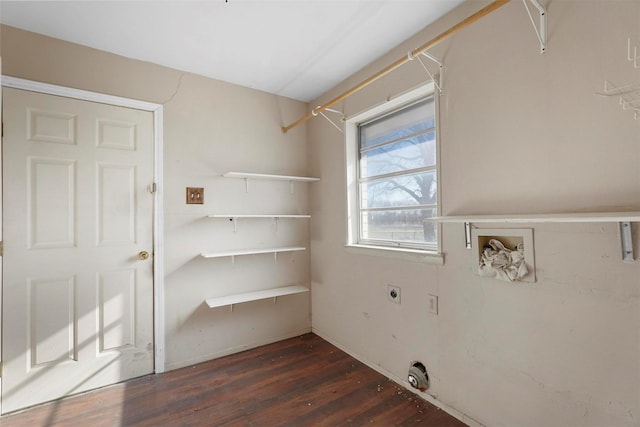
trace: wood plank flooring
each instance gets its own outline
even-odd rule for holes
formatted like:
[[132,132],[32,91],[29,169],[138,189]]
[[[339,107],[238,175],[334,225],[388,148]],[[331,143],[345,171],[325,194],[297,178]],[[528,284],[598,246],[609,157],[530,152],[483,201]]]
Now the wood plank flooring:
[[301,336],[204,363],[158,375],[151,375],[33,408],[20,413],[0,417],[0,427],[26,426],[110,426],[363,426],[417,426],[459,427],[466,425],[359,362],[314,334]]

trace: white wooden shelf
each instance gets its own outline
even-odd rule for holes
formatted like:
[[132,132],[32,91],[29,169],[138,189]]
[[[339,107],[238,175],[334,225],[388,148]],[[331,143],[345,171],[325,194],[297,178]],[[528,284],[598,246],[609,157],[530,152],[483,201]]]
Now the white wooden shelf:
[[282,175],[262,174],[256,173],[234,172],[228,172],[222,175],[228,178],[254,179],[269,180],[297,181],[298,182],[313,182],[318,181],[321,179],[312,177],[290,176]]
[[470,234],[470,223],[493,223],[512,224],[535,223],[589,223],[618,222],[619,226],[622,260],[628,262],[632,262],[635,260],[633,248],[633,238],[631,230],[631,222],[640,222],[640,211],[626,211],[622,212],[602,212],[580,213],[548,214],[493,215],[472,215],[435,217],[424,220],[433,222],[446,223],[464,223],[467,249],[471,247]]
[[219,297],[210,298],[205,300],[206,304],[211,308],[229,306],[233,309],[233,305],[241,303],[266,299],[274,298],[274,303],[277,297],[296,294],[300,293],[309,292],[309,289],[301,285],[293,285],[291,286],[287,286],[263,290],[258,291],[235,294]]
[[234,232],[237,232],[237,220],[246,218],[247,219],[257,219],[268,218],[272,219],[276,221],[276,231],[278,226],[278,220],[285,218],[301,219],[310,218],[312,215],[304,214],[240,214],[212,214],[207,216],[210,218],[222,218],[230,220],[233,224],[233,228]]
[[273,253],[274,255],[274,259],[277,260],[277,254],[284,252],[303,251],[307,249],[304,247],[293,246],[295,247],[277,247],[271,248],[249,249],[228,251],[207,253],[201,253],[201,257],[206,258],[210,258],[231,257],[233,262],[235,262],[235,257],[238,256]]
[[207,216],[210,218],[224,218],[228,219],[243,218],[309,218],[312,216],[308,214],[212,214]]
[[555,214],[530,214],[508,215],[471,215],[434,217],[426,220],[429,221],[447,223],[543,223],[562,222],[566,223],[589,222],[640,222],[640,212],[602,212],[598,213],[577,213]]
[[296,176],[279,175],[263,174],[256,173],[234,172],[228,172],[224,174],[223,173],[223,177],[230,178],[237,178],[245,180],[245,189],[248,194],[249,190],[249,180],[252,179],[267,180],[288,181],[290,185],[291,192],[293,193],[293,182],[312,182],[319,181],[319,178]]

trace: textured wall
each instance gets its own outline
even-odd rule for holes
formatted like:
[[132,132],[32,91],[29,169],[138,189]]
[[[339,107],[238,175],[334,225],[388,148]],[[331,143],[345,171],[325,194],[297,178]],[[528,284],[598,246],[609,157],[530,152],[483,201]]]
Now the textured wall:
[[[294,119],[305,111],[304,103],[126,58],[7,27],[2,27],[3,74],[43,82],[158,103],[164,105],[164,178],[166,365],[170,369],[310,331],[310,294],[302,294],[280,298],[276,306],[269,300],[235,306],[233,313],[227,308],[209,309],[204,302],[205,298],[290,284],[309,284],[309,251],[280,255],[276,264],[271,255],[238,257],[233,265],[230,258],[206,260],[198,256],[201,252],[273,246],[308,245],[309,220],[280,220],[277,226],[272,219],[239,221],[237,233],[227,219],[206,219],[207,214],[222,213],[276,214],[291,213],[308,213],[308,184],[296,184],[291,194],[288,182],[252,182],[248,194],[242,180],[220,178],[221,173],[232,171],[293,175],[305,175],[307,171],[306,126],[284,135],[280,129],[283,123]],[[205,205],[185,205],[185,190],[187,186],[205,188]]]
[[[444,266],[366,255],[344,248],[346,237],[345,153],[343,136],[322,119],[314,119],[309,126],[311,173],[323,179],[312,191],[312,242],[313,330],[390,376],[403,381],[411,359],[425,362],[433,383],[428,393],[467,420],[493,426],[638,426],[640,422],[640,262],[622,263],[616,223],[525,225],[534,230],[537,283],[511,284],[475,275],[461,223],[442,226]],[[607,79],[620,86],[640,82],[640,71],[626,61],[628,36],[640,45],[640,1],[548,1],[549,51],[543,55],[522,3],[513,1],[430,51],[445,61],[445,85],[440,108],[441,207],[444,215],[640,210],[640,128],[631,111],[623,111],[616,100],[595,96]],[[410,63],[336,106],[351,116],[423,83],[428,77],[418,63]],[[487,2],[469,1],[311,104],[322,104],[481,8]],[[402,305],[387,301],[386,284],[402,287]],[[427,294],[439,295],[439,316],[426,311]],[[638,255],[640,224],[634,223],[633,230]]]

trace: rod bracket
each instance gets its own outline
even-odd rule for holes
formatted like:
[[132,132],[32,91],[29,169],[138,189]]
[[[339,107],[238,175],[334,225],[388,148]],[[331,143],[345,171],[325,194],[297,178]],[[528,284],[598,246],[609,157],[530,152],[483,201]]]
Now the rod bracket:
[[324,112],[325,111],[336,113],[341,115],[341,122],[345,122],[346,120],[344,113],[340,111],[328,108],[322,109],[322,106],[318,106],[310,112],[314,117],[319,114],[323,117],[334,127],[340,132],[344,134],[344,132],[341,127],[328,117]]
[[[431,48],[466,27],[477,21],[488,14],[507,4],[511,0],[495,0],[484,7],[417,48],[410,53],[414,56],[423,52]],[[391,64],[329,101],[322,107],[322,111],[340,102],[398,68],[410,60],[405,55]],[[282,132],[286,133],[291,129],[304,122],[314,117],[314,114],[310,113],[286,126],[281,127]],[[538,0],[529,0],[533,2]]]
[[[540,43],[540,53],[545,53],[547,49],[547,14],[545,6],[538,0],[523,0],[523,3],[533,26],[535,32]],[[527,1],[531,3],[538,11],[539,17],[539,23],[540,24],[536,25],[531,11],[527,5]]]
[[[433,55],[424,50],[418,57],[416,57],[438,90],[441,96],[443,92],[444,68],[443,62]],[[432,61],[436,63],[439,67],[439,74],[437,78],[433,75],[425,64],[420,57],[421,55]]]

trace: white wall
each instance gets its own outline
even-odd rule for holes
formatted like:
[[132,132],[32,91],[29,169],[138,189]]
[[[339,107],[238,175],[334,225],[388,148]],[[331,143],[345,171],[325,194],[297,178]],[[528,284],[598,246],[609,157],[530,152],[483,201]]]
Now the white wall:
[[[232,171],[293,175],[305,175],[307,171],[306,126],[283,135],[281,126],[306,112],[305,103],[114,55],[8,27],[2,27],[3,73],[11,76],[158,103],[164,105],[164,203],[166,368],[172,369],[310,331],[310,294],[301,294],[279,298],[276,306],[271,299],[234,306],[233,313],[227,308],[209,309],[204,302],[206,298],[291,284],[309,284],[309,251],[281,254],[276,264],[272,255],[237,257],[234,265],[230,259],[202,259],[198,254],[206,252],[259,247],[301,245],[308,246],[309,220],[280,220],[277,226],[269,219],[239,221],[236,233],[228,220],[206,218],[207,214],[220,213],[276,214],[291,213],[308,214],[308,184],[295,184],[293,195],[287,182],[251,182],[248,194],[242,180],[220,178],[221,173]],[[205,205],[186,205],[185,187],[205,187]]]
[[[240,222],[237,234],[226,221],[202,219],[211,210],[287,210],[303,213],[309,203],[311,211],[313,330],[396,379],[404,379],[410,360],[422,360],[430,370],[433,394],[440,402],[486,425],[633,426],[640,420],[640,263],[621,264],[616,224],[550,225],[534,227],[538,282],[516,286],[474,276],[460,225],[447,225],[443,231],[444,267],[356,254],[345,251],[344,142],[340,134],[321,118],[284,135],[278,130],[307,112],[306,104],[179,72],[4,27],[1,32],[4,74],[164,104],[165,124],[167,363],[172,368],[309,329],[304,299],[294,306],[265,302],[218,311],[204,309],[203,300],[227,284],[252,287],[258,279],[246,260],[205,262],[196,256],[200,251],[278,241],[305,240],[305,223],[280,223],[277,235],[272,223]],[[640,44],[640,3],[636,1],[550,1],[549,6],[549,52],[540,56],[536,39],[521,2],[514,1],[432,50],[446,61],[447,73],[441,112],[442,209],[444,214],[532,212],[640,208],[640,148],[638,123],[613,100],[594,96],[607,78],[617,84],[638,82],[638,73],[625,60],[628,35]],[[426,77],[419,64],[409,64],[339,105],[352,115],[421,83]],[[312,104],[319,105],[485,5],[471,0]],[[298,185],[293,196],[275,183],[254,184],[247,195],[242,183],[219,179],[214,175],[230,169],[320,176],[323,180],[310,186],[310,199]],[[277,264],[262,258],[253,260],[269,277],[294,282],[307,275],[307,254],[281,258]],[[207,204],[204,208],[184,205],[185,186],[205,186]],[[386,301],[386,283],[402,286],[402,305]],[[439,295],[440,315],[432,316],[424,310],[427,293]],[[637,255],[640,229],[634,225]]]
[[[275,306],[271,299],[232,307],[211,309],[204,305],[204,298],[294,284],[309,285],[309,251],[279,254],[276,262],[271,254],[231,258],[205,259],[196,256],[202,252],[298,245],[309,247],[309,220],[297,219],[238,219],[235,231],[228,219],[205,219],[206,214],[231,213],[264,214],[308,214],[308,184],[295,183],[291,194],[289,182],[250,180],[247,193],[244,180],[215,176],[231,171],[289,175],[307,175],[305,129],[284,136],[280,130],[283,108],[291,114],[304,112],[303,104],[209,79],[191,76],[184,80],[178,93],[164,109],[168,117],[174,114],[180,118],[166,124],[165,175],[166,252],[165,279],[166,298],[167,356],[170,368],[208,359],[310,331],[310,296],[306,294],[281,297]],[[205,187],[205,206],[184,205],[186,186]]]
[[[475,275],[461,225],[443,225],[444,266],[362,255],[343,248],[346,238],[345,149],[342,135],[319,117],[309,123],[311,173],[323,179],[312,190],[312,306],[314,331],[393,378],[404,380],[411,360],[424,361],[433,381],[428,393],[467,420],[493,426],[640,426],[640,262],[622,263],[616,223],[533,225],[538,282],[514,285]],[[549,49],[543,56],[522,2],[511,2],[430,51],[445,61],[446,77],[440,112],[442,214],[532,213],[615,210],[640,210],[640,126],[630,111],[623,111],[616,100],[595,96],[607,79],[618,85],[640,82],[640,71],[627,62],[627,36],[640,45],[640,5],[639,1],[544,1],[548,5]],[[428,78],[418,63],[410,63],[336,106],[350,117],[420,84]],[[487,2],[469,1],[311,104],[322,104],[484,6]],[[386,295],[387,283],[402,287],[402,305],[390,303]],[[427,293],[439,295],[439,316],[426,312]],[[640,223],[633,226],[636,255],[640,254]]]

